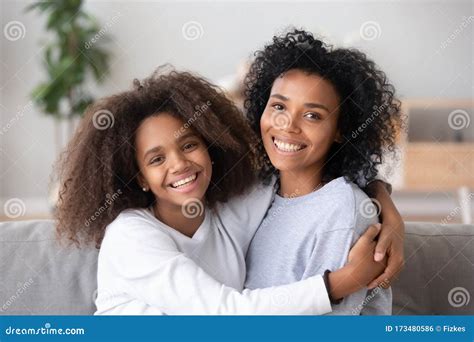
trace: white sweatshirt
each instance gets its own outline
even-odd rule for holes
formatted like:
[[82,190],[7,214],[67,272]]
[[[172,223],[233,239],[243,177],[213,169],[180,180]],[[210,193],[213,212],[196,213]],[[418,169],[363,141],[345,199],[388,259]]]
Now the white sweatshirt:
[[243,289],[246,274],[245,257],[250,241],[262,220],[273,198],[273,187],[258,185],[246,194],[219,205],[213,210],[206,209],[204,221],[191,239],[156,219],[149,209],[128,209],[121,213],[107,228],[99,254],[98,267],[98,279],[97,314],[114,315],[219,315],[243,315],[258,314],[262,315],[323,314],[330,312],[331,307],[323,279],[320,275],[287,285],[253,290]]

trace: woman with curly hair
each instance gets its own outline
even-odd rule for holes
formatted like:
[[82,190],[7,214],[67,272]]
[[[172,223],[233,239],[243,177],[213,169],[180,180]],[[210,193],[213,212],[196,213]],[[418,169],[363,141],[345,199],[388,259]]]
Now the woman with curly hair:
[[[373,229],[361,239],[351,251],[352,260],[348,265],[324,278],[320,275],[287,285],[257,290],[243,290],[245,275],[245,256],[249,243],[273,199],[273,188],[256,183],[258,152],[255,148],[255,136],[238,109],[214,86],[203,79],[188,73],[172,71],[168,73],[156,73],[142,83],[135,81],[134,89],[104,99],[89,108],[79,128],[59,163],[59,174],[62,186],[57,210],[58,234],[77,244],[92,242],[99,248],[97,314],[322,314],[331,311],[329,292],[335,299],[348,295],[377,276],[383,270],[368,256],[373,250],[373,240],[378,230]],[[275,304],[274,297],[283,291],[292,293],[292,302]],[[330,287],[341,282],[344,286]]]
[[[382,163],[384,151],[394,151],[397,131],[401,124],[400,102],[394,97],[394,89],[382,71],[361,52],[353,49],[334,49],[315,39],[310,32],[294,30],[284,35],[274,37],[272,42],[257,53],[246,80],[246,109],[254,130],[263,142],[262,153],[267,153],[261,175],[264,179],[274,175],[278,177],[278,191],[270,209],[250,245],[247,257],[247,274],[246,287],[253,289],[286,284],[341,267],[346,263],[350,248],[367,226],[377,223],[377,210],[371,200],[353,181],[364,187],[377,176],[377,166]],[[349,296],[341,303],[333,307],[333,314],[391,314],[391,289],[377,288],[368,292],[367,287]],[[400,269],[403,258],[403,223],[387,192],[379,188],[377,198],[381,204],[384,223],[390,222],[391,229],[382,229],[377,260],[385,254],[384,247],[392,241],[392,264]],[[373,288],[383,279],[382,287],[388,288],[390,275],[385,274],[368,287]],[[389,274],[395,273],[393,269],[389,269]]]

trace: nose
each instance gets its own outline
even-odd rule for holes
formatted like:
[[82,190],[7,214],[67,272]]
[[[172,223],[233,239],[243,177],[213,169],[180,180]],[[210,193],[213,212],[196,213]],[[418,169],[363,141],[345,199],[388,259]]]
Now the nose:
[[191,163],[181,151],[178,151],[173,153],[168,157],[170,168],[170,172],[176,174],[184,173],[188,171],[189,171]]
[[282,131],[290,133],[294,133],[297,134],[301,132],[301,130],[299,127],[297,120],[297,115],[295,115],[289,111],[285,111],[284,113],[281,113],[286,116],[286,118],[284,124],[279,127]]

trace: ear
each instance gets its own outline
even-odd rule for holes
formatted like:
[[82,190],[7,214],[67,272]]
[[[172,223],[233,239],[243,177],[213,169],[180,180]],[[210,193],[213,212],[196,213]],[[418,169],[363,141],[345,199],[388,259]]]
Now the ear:
[[145,179],[141,173],[142,172],[140,172],[137,178],[138,186],[139,184],[140,188],[149,188],[149,187]]
[[340,131],[340,129],[338,129],[336,133],[335,139],[334,141],[341,144],[343,143],[343,139],[342,135]]

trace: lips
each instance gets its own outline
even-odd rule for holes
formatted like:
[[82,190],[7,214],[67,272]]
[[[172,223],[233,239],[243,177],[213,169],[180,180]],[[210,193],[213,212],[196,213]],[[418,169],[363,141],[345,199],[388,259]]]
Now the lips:
[[289,153],[295,153],[300,151],[307,147],[307,145],[301,142],[297,142],[297,141],[279,137],[272,137],[272,140],[274,145],[277,150],[282,152]]

